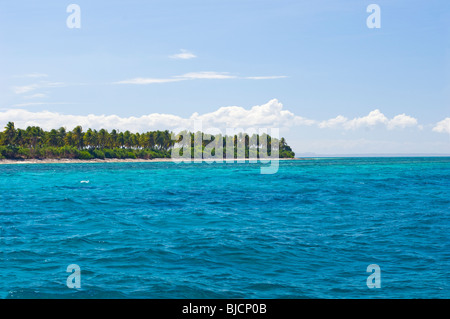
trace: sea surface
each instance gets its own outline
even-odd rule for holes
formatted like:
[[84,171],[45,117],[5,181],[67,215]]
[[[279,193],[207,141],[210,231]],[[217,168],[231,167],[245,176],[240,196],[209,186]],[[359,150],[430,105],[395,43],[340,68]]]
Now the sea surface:
[[[0,165],[0,298],[450,298],[450,158],[321,158],[280,162],[279,172],[272,175],[260,175],[260,164],[160,163],[123,163]],[[80,289],[67,287],[67,266],[75,264],[81,268]],[[367,267],[372,264],[380,266],[380,288],[369,289],[367,285]]]

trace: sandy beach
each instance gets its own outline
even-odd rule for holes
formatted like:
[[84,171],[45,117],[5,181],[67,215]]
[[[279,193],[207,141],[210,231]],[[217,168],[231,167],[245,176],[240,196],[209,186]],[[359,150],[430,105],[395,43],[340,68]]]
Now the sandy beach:
[[[6,159],[0,160],[0,165],[19,164],[65,164],[88,163],[140,163],[155,162],[153,163],[162,162],[175,162],[175,160],[168,158],[158,158],[154,159],[99,159],[84,160],[76,159],[34,159],[16,160],[12,160]],[[300,160],[300,158],[280,158],[279,161],[288,160]],[[237,161],[238,160],[242,161],[244,159],[236,159],[232,160],[223,160],[229,162]],[[246,161],[250,161],[247,158]],[[208,161],[207,159],[202,161]],[[194,162],[194,160],[191,161]]]

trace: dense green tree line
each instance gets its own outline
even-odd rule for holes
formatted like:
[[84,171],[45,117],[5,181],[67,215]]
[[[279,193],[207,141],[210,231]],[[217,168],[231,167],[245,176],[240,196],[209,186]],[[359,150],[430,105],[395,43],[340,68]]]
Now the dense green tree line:
[[[62,127],[46,131],[37,126],[30,126],[25,129],[15,128],[14,123],[9,122],[0,134],[0,159],[20,159],[67,158],[71,159],[138,158],[146,159],[159,158],[170,158],[172,150],[177,142],[183,143],[179,137],[177,141],[172,140],[172,133],[167,130],[163,131],[151,131],[144,133],[133,133],[129,131],[121,132],[114,130],[108,131],[104,129],[97,130],[89,129],[85,133],[80,125],[69,131]],[[249,136],[243,133],[234,136],[232,142],[235,147],[234,155],[238,157],[242,156],[237,146],[239,142],[245,143],[245,158],[252,154],[251,149],[256,146],[251,143],[259,140],[261,136]],[[200,132],[194,133],[189,133],[192,158],[197,151],[202,152],[210,141],[218,137],[210,137],[204,141],[205,134]],[[295,156],[292,150],[287,144],[283,137],[279,142],[279,149],[280,157],[291,158]],[[194,140],[201,138],[201,150],[196,150]],[[224,155],[226,152],[226,139],[231,137],[223,137]],[[269,149],[270,147],[271,139],[269,135]]]

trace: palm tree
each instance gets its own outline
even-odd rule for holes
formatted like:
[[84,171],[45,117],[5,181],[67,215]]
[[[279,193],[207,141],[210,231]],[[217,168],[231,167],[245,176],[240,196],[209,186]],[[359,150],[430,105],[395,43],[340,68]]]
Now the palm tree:
[[132,141],[131,140],[131,135],[130,131],[126,130],[128,131],[125,131],[123,135],[124,141],[124,146],[127,148],[131,148]]
[[73,144],[73,133],[70,131],[66,133],[64,139],[64,145],[69,146],[73,146],[74,142]]
[[110,144],[111,148],[115,148],[117,146],[117,142],[118,136],[117,131],[114,129],[113,129],[110,134]]
[[79,149],[82,149],[83,147],[83,135],[82,128],[81,126],[77,126],[73,129],[72,133],[72,137],[74,145]]
[[154,136],[155,143],[157,146],[159,150],[163,150],[161,149],[165,146],[164,145],[165,140],[164,133],[158,130],[159,131],[153,132],[156,133]]
[[93,147],[98,149],[100,145],[99,144],[99,134],[95,128],[92,132],[92,139],[91,143]]
[[23,147],[26,145],[26,133],[25,131],[21,129],[17,129],[16,133],[15,142],[18,146]]
[[40,127],[35,126],[29,127],[31,126],[27,127],[26,131],[27,139],[28,137],[30,147],[34,149],[38,146],[39,142],[40,142],[44,132],[43,131]]
[[15,127],[13,122],[8,122],[5,128],[4,135],[5,133],[5,141],[7,145],[14,145],[14,144],[16,133]]
[[35,156],[37,147],[41,144],[42,140],[42,137],[44,137],[44,132],[40,127],[34,126],[30,127],[30,126],[26,128],[25,135],[25,140],[28,140],[28,144],[31,150],[31,153],[33,157]]
[[154,136],[152,132],[147,132],[148,138],[149,148],[154,149],[155,147],[155,141]]
[[163,134],[164,136],[164,146],[165,150],[167,150],[171,148],[174,144],[175,140],[174,142],[171,138],[171,133],[167,130],[165,130]]
[[90,148],[94,147],[94,144],[93,133],[92,129],[88,129],[84,134],[83,139],[85,146],[88,146]]
[[141,134],[139,140],[139,147],[144,148],[149,148],[149,138],[148,133],[143,133],[145,134]]
[[100,148],[105,148],[108,143],[109,135],[109,134],[105,129],[101,129],[98,133],[98,140]]
[[132,134],[132,146],[135,147],[139,148],[140,133],[139,135],[139,133],[136,133]]
[[52,129],[47,135],[45,141],[49,145],[53,147],[57,147],[59,144],[58,135],[58,131],[57,131],[54,129]]
[[[1,157],[17,158],[29,153],[25,156],[32,158],[42,156],[51,157],[55,156],[64,157],[68,156],[72,158],[77,156],[78,152],[64,146],[76,147],[81,150],[86,147],[99,149],[125,147],[131,150],[150,149],[157,153],[156,157],[166,157],[168,152],[177,142],[197,154],[208,144],[202,131],[194,133],[185,131],[178,133],[178,141],[172,140],[172,133],[167,130],[163,131],[149,131],[145,133],[131,133],[127,131],[123,133],[113,129],[110,134],[105,128],[99,131],[88,129],[84,134],[81,126],[77,126],[71,131],[66,132],[66,129],[62,127],[57,130],[53,129],[48,132],[37,126],[29,126],[26,130],[16,129],[13,122],[9,122],[6,126],[4,131],[0,133],[0,146],[3,146]],[[279,157],[292,157],[296,155],[289,146],[284,138],[272,138],[265,133],[260,135],[254,134],[250,138],[248,134],[240,134],[228,136],[218,135],[211,139],[222,143],[224,156],[231,158],[237,155],[241,157],[246,156],[256,157],[258,152],[263,156],[279,149]],[[107,157],[121,157],[121,152],[111,151]],[[133,152],[137,156],[148,158],[148,152]],[[194,141],[202,139],[202,147],[194,147]],[[18,153],[20,149],[15,146],[30,149],[28,153]],[[245,154],[241,148],[236,149],[236,144],[245,145]],[[60,147],[60,150],[50,149],[54,147]],[[10,150],[6,150],[4,146],[10,146]]]
[[66,129],[64,127],[60,127],[57,132],[58,138],[58,146],[63,146],[65,145]]
[[124,148],[124,133],[122,132],[121,131],[118,135],[117,139],[117,143],[120,148]]

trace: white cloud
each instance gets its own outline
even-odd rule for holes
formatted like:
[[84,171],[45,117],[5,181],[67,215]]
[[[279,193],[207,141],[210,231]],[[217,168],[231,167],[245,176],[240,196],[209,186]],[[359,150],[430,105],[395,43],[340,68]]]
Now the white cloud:
[[158,114],[156,113],[139,117],[131,117],[123,118],[116,115],[96,115],[92,114],[86,115],[68,115],[55,112],[46,111],[32,112],[21,109],[11,109],[0,113],[0,123],[7,123],[9,120],[15,122],[16,126],[22,128],[29,126],[37,125],[47,130],[60,127],[62,126],[71,129],[80,124],[84,128],[93,128],[98,129],[102,128],[111,129],[130,130],[137,131],[150,129],[154,127],[165,128],[170,128],[174,126],[174,123],[180,123],[184,120],[177,116],[166,114]]
[[136,78],[132,79],[116,82],[116,84],[136,84],[141,85],[150,84],[161,83],[176,82],[184,80],[184,79],[169,78],[163,79],[165,78]]
[[33,73],[25,75],[25,77],[34,78],[48,77],[48,75],[43,73]]
[[29,96],[25,96],[24,98],[29,99],[39,98],[43,98],[47,97],[47,95],[42,93],[37,93]]
[[450,134],[450,118],[448,117],[441,121],[436,124],[433,129],[434,132],[445,133],[446,133]]
[[287,78],[287,76],[252,76],[248,77],[244,77],[247,79],[259,80],[272,79],[276,79]]
[[140,85],[160,83],[166,83],[183,81],[197,79],[224,79],[237,78],[227,73],[209,72],[192,72],[170,78],[137,78],[120,81],[114,84],[136,84]]
[[377,109],[373,111],[372,111],[366,116],[353,119],[345,123],[344,122],[344,127],[348,129],[356,129],[362,127],[373,127],[379,124],[387,124],[388,120],[386,116]]
[[388,122],[387,127],[390,129],[399,128],[403,128],[417,126],[418,122],[417,119],[414,118],[403,113],[403,114],[398,115],[396,116]]
[[51,102],[53,103],[45,102],[30,102],[26,103],[23,103],[12,105],[14,107],[24,107],[33,106],[50,105],[64,105],[71,104],[73,103],[59,102]]
[[347,130],[353,130],[364,127],[368,128],[372,128],[380,125],[384,125],[389,129],[402,128],[418,126],[418,121],[414,118],[405,114],[396,115],[393,119],[389,119],[377,109],[372,111],[366,116],[355,118],[350,120],[344,116],[340,115],[335,118],[324,121],[318,123],[319,128],[343,128]]
[[[404,114],[401,114],[389,119],[378,110],[374,110],[366,116],[350,119],[340,115],[335,118],[320,122],[299,116],[284,108],[282,104],[276,98],[262,105],[257,105],[248,109],[238,106],[231,106],[221,107],[214,111],[202,114],[194,113],[189,117],[182,117],[171,114],[154,113],[138,117],[120,117],[116,115],[69,115],[46,111],[31,112],[23,109],[10,109],[0,112],[0,125],[12,121],[16,123],[17,127],[26,127],[30,125],[38,125],[46,129],[56,128],[64,126],[70,129],[80,124],[85,128],[100,128],[139,131],[158,129],[168,129],[172,130],[180,128],[193,129],[194,121],[201,121],[203,129],[216,128],[223,130],[227,128],[278,128],[283,129],[295,126],[314,126],[321,129],[328,128],[339,128],[345,130],[353,130],[358,128],[379,126],[388,129],[412,127],[419,127],[416,119]],[[439,122],[433,130],[437,132],[450,132],[450,117],[443,121]],[[52,104],[68,104],[66,103],[47,103],[35,102],[14,105],[18,107]]]
[[341,115],[340,115],[335,118],[320,122],[318,125],[321,128],[332,128],[343,125],[343,124],[347,122],[348,120],[347,118]]
[[14,77],[29,78],[37,78],[48,77],[48,74],[42,73],[30,73],[28,74],[16,76]]
[[230,79],[237,78],[237,76],[231,75],[229,73],[225,72],[190,72],[192,73],[187,73],[183,75],[177,76],[177,78],[192,79]]
[[10,121],[15,122],[16,126],[22,128],[32,125],[38,125],[47,130],[63,126],[71,129],[76,126],[80,125],[85,128],[97,128],[114,129],[136,131],[142,131],[156,129],[172,129],[184,127],[191,130],[195,120],[201,120],[204,129],[214,127],[223,130],[227,128],[261,128],[265,127],[269,128],[286,127],[296,125],[313,125],[315,122],[293,114],[292,112],[283,109],[283,105],[278,100],[274,99],[265,104],[254,106],[248,110],[238,106],[232,106],[222,107],[215,111],[201,115],[197,113],[192,114],[189,118],[184,118],[175,115],[155,113],[138,117],[120,117],[116,115],[98,115],[90,114],[85,116],[79,115],[67,115],[55,112],[46,111],[32,112],[21,109],[10,109],[0,113],[0,124],[5,124]]
[[64,86],[64,83],[58,82],[54,82],[42,81],[42,82],[31,84],[30,85],[18,86],[13,87],[13,89],[14,93],[18,94],[22,94],[30,92],[35,90],[39,88],[49,88],[60,87]]
[[40,102],[32,102],[28,103],[24,103],[18,104],[13,105],[13,107],[19,107],[36,106],[43,105],[46,103]]
[[198,57],[194,54],[184,49],[181,49],[181,53],[176,54],[168,56],[173,59],[185,59],[183,60],[190,59]]
[[285,78],[288,76],[263,76],[239,77],[226,72],[201,71],[203,72],[191,72],[167,78],[142,78],[142,77],[115,82],[114,84],[136,84],[140,85],[145,84],[166,83],[182,81],[189,80],[202,80],[206,79],[211,80],[236,79],[248,79],[255,80],[276,79]]
[[38,88],[38,85],[36,84],[32,84],[30,85],[23,86],[19,86],[13,87],[13,89],[14,93],[19,94],[21,94],[29,92],[34,90]]
[[283,105],[278,100],[274,99],[265,104],[254,106],[249,110],[236,106],[221,107],[217,111],[200,115],[194,113],[190,119],[201,120],[208,125],[222,127],[232,128],[263,127],[281,127],[297,125],[310,125],[315,122],[295,115],[291,112],[287,110],[283,110]]

